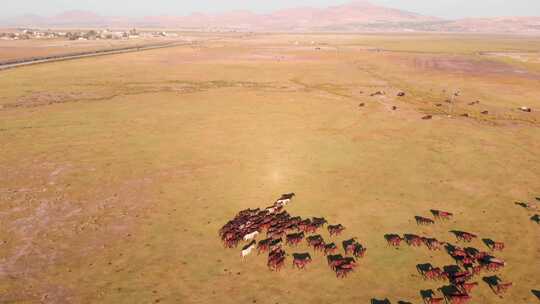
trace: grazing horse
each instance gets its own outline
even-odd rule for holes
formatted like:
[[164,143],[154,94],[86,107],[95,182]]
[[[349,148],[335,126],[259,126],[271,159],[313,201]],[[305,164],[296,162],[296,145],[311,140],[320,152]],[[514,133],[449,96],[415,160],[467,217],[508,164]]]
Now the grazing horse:
[[509,288],[514,284],[510,282],[508,283],[500,283],[495,286],[496,294],[501,296],[502,294],[506,293]]
[[243,247],[241,253],[241,257],[244,258],[251,253],[251,252],[256,246],[256,241],[253,240],[247,245]]
[[494,242],[493,247],[492,245],[492,250],[495,251],[501,251],[505,248],[505,244],[502,242]]
[[300,233],[287,234],[286,237],[286,244],[288,245],[295,246],[299,244],[304,238],[305,237],[304,232],[300,232]]
[[460,272],[448,273],[447,274],[447,278],[448,276],[450,282],[455,285],[464,283],[472,278],[472,274],[468,271],[458,271]]
[[279,200],[288,199],[290,200],[291,199],[295,196],[295,193],[288,193],[286,194],[282,194],[280,198],[279,197],[278,202]]
[[465,294],[469,294],[475,287],[479,285],[478,282],[475,282],[471,283],[463,283],[456,286]]
[[324,241],[321,235],[317,234],[317,235],[308,236],[306,239],[307,242],[309,247],[315,247],[315,246],[320,244],[324,244]]
[[337,249],[337,247],[335,243],[328,243],[330,244],[326,244],[324,248],[324,253],[325,255],[334,254]]
[[450,295],[449,298],[451,304],[465,304],[472,299],[470,295],[466,294],[453,294],[455,295]]
[[312,260],[312,259],[309,253],[294,253],[293,256],[293,267],[297,267],[299,269],[304,269],[306,265],[310,263]]
[[421,237],[413,234],[406,234],[405,233],[404,238],[406,242],[409,246],[413,246],[417,247],[422,245],[423,242]]
[[269,214],[273,214],[279,211],[281,207],[282,206],[276,206],[275,205],[265,208],[265,212],[266,210]]
[[433,220],[425,217],[419,216],[415,216],[416,223],[419,225],[431,225],[435,223]]
[[422,275],[425,279],[425,274],[432,269],[433,269],[433,267],[431,263],[427,263],[423,264],[418,264],[417,263],[416,268],[420,275]]
[[337,225],[329,225],[327,228],[329,232],[330,236],[337,236],[341,234],[344,230],[345,228],[343,225],[339,224]]
[[312,223],[315,227],[320,228],[324,226],[327,222],[328,221],[324,218],[320,218],[314,217],[312,219]]
[[443,271],[438,267],[431,269],[425,273],[425,279],[434,280],[439,280],[444,278]]
[[496,258],[492,256],[487,255],[478,260],[478,262],[482,265],[489,271],[497,271],[501,268],[505,266],[506,266],[506,264],[503,260],[499,259]]
[[363,247],[364,246],[359,243],[355,243],[354,245],[353,252],[353,256],[357,258],[362,258],[364,257],[367,250],[367,248]]
[[332,267],[336,273],[337,278],[342,278],[346,277],[349,273],[353,271],[356,266],[356,262],[353,258],[349,257],[345,257],[333,262]]
[[269,245],[269,249],[271,250],[275,250],[274,249],[279,247],[280,249],[283,239],[281,238],[275,238],[274,240],[273,238]]
[[389,246],[393,246],[396,247],[400,246],[401,241],[403,240],[399,235],[395,234],[386,234],[384,237],[386,240]]
[[275,205],[276,206],[281,206],[283,207],[287,205],[292,199],[295,195],[295,193],[289,193],[285,194],[282,194],[280,198],[276,200]]
[[428,238],[422,237],[421,239],[423,243],[427,246],[429,250],[440,250],[442,246],[443,243],[434,238]]
[[444,302],[444,298],[430,298],[428,299],[427,299],[426,303],[429,304],[442,304]]
[[471,233],[460,231],[452,230],[454,231],[451,231],[456,237],[458,241],[469,242],[470,242],[474,239],[477,238],[477,235]]
[[278,247],[271,250],[271,251],[268,256],[268,260],[267,265],[269,269],[274,271],[278,271],[283,267],[285,259],[285,255],[286,255],[285,251],[280,248],[282,247]]
[[354,251],[354,247],[356,243],[357,243],[356,238],[351,238],[351,239],[343,241],[342,244],[346,255]]
[[261,240],[257,245],[257,250],[259,255],[261,252],[265,252],[269,250],[270,246],[270,245],[274,239],[270,238],[266,238],[268,239]]
[[341,254],[336,254],[338,255],[328,255],[327,258],[328,265],[334,270],[336,263],[344,258],[343,257]]
[[449,220],[453,215],[454,214],[449,212],[438,210],[433,210],[433,209],[429,211],[432,213],[434,217],[438,219]]
[[310,230],[311,223],[312,223],[310,219],[306,219],[301,221],[298,223],[298,228],[302,231],[306,233],[308,233]]

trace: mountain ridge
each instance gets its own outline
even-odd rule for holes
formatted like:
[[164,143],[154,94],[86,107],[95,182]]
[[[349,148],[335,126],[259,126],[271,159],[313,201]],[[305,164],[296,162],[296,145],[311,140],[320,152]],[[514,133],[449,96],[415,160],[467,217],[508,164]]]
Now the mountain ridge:
[[110,28],[120,28],[137,27],[141,28],[222,29],[257,31],[384,31],[394,32],[405,31],[460,32],[526,33],[540,33],[540,17],[504,17],[482,18],[467,18],[452,20],[423,15],[403,10],[376,5],[364,0],[360,0],[341,5],[330,6],[325,8],[301,7],[281,9],[268,13],[257,13],[247,10],[233,10],[228,12],[211,14],[201,13],[194,13],[182,16],[170,15],[148,16],[131,18],[122,16],[103,16],[90,11],[78,10],[67,11],[52,17],[45,17],[29,14],[3,22],[3,26],[50,28],[58,27],[67,28],[87,27]]

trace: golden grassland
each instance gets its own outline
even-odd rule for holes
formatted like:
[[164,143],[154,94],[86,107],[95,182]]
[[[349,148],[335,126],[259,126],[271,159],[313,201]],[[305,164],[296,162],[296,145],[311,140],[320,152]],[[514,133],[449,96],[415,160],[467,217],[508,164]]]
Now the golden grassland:
[[[189,46],[39,65],[0,72],[0,303],[368,303],[373,297],[421,303],[419,290],[443,286],[443,282],[426,282],[416,273],[415,264],[430,262],[441,266],[453,263],[447,254],[406,247],[391,250],[382,236],[386,233],[415,233],[455,242],[449,230],[464,230],[505,243],[507,247],[499,256],[509,263],[498,276],[516,285],[500,300],[482,281],[473,294],[473,303],[533,303],[537,300],[530,290],[540,290],[540,227],[528,219],[534,214],[513,204],[517,200],[533,201],[540,193],[540,76],[537,52],[540,39],[507,36],[451,35],[256,34]],[[250,256],[242,262],[239,250],[224,249],[216,232],[241,209],[268,206],[279,194],[292,191],[298,195],[287,211],[300,217],[321,216],[346,226],[343,238],[356,236],[369,250],[354,274],[338,281],[319,254],[306,271],[292,270],[290,256],[285,269],[277,274],[266,269],[265,256]],[[431,208],[455,212],[454,220],[422,228],[414,224],[414,215],[428,216]],[[458,88],[462,92],[453,106],[444,101]],[[483,55],[490,52],[527,54],[522,57]],[[532,107],[532,114],[516,110],[520,106]],[[470,245],[486,251],[479,239]],[[386,91],[384,96],[370,97],[371,92]],[[395,97],[400,89],[407,93],[404,98]],[[421,120],[427,114],[434,115],[432,120]]]
[[[199,34],[195,35],[194,33],[186,32],[180,37],[173,38],[161,37],[144,37],[126,40],[113,40],[109,39],[103,40],[80,40],[52,39],[11,40],[0,40],[0,63],[18,59],[25,59],[37,57],[54,56],[109,49],[116,49],[151,45],[178,41],[205,40],[219,38],[211,33]],[[82,31],[80,30],[57,30],[60,31]],[[0,31],[6,31],[1,29]]]

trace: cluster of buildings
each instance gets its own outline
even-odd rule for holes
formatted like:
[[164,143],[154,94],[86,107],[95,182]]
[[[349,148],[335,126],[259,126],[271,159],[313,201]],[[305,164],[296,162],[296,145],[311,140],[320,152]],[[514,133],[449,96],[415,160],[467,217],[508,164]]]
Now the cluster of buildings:
[[0,40],[19,40],[42,39],[54,39],[77,40],[123,40],[145,38],[175,37],[179,37],[177,33],[161,32],[139,32],[135,29],[127,31],[115,31],[107,29],[101,30],[71,31],[41,30],[27,29],[19,29],[9,32],[0,32]]

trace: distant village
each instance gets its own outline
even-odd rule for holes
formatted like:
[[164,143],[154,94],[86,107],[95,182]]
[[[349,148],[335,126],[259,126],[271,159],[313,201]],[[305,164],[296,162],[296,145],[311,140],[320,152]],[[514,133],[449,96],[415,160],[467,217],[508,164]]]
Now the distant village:
[[155,32],[140,32],[135,29],[132,29],[128,31],[113,31],[108,29],[100,30],[74,31],[36,30],[38,29],[17,29],[16,31],[8,32],[0,32],[0,40],[20,40],[43,39],[54,39],[77,40],[125,40],[132,39],[151,38],[174,37],[178,37],[178,33],[165,32],[161,31]]

